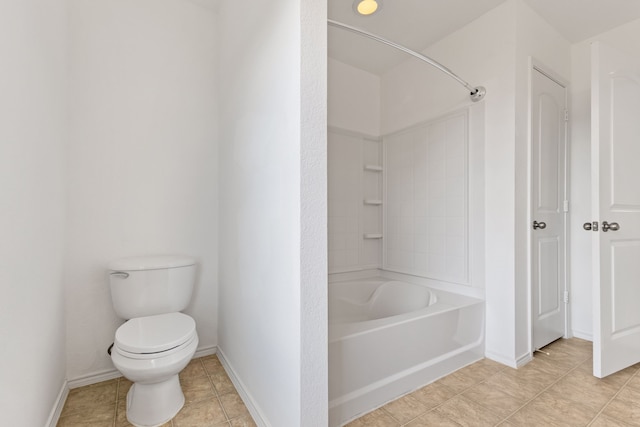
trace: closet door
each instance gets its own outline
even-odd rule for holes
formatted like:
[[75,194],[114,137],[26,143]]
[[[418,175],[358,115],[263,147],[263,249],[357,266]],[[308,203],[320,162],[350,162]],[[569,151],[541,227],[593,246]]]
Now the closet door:
[[606,45],[595,42],[592,46],[592,203],[592,222],[583,224],[592,234],[593,298],[594,324],[594,376],[603,377],[640,362],[640,139],[640,59],[614,50]]
[[565,211],[566,119],[566,87],[535,67],[532,71],[532,198],[531,250],[532,258],[532,337],[534,349],[539,349],[565,335],[565,320],[566,306],[564,297],[565,285]]

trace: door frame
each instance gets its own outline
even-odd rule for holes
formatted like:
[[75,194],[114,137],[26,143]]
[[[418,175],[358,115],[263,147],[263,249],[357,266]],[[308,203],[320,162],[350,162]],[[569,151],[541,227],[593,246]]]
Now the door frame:
[[[531,226],[533,219],[533,149],[532,133],[533,101],[533,73],[537,71],[544,75],[564,88],[566,109],[569,119],[565,121],[564,184],[565,200],[569,202],[570,178],[570,118],[570,90],[569,81],[535,58],[529,55],[528,64],[527,147],[527,263],[528,320],[529,318],[528,337],[529,353],[531,357],[534,351],[533,344],[533,323],[534,319],[532,274],[533,242],[532,230]],[[570,215],[571,203],[563,214],[564,260],[564,294],[569,293],[569,298],[565,306],[564,333],[563,337],[568,338],[572,337],[571,324],[570,267],[569,263],[570,257]]]

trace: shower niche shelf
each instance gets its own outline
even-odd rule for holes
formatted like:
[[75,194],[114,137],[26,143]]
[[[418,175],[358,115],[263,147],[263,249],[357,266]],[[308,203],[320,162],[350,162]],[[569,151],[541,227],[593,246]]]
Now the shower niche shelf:
[[384,236],[380,233],[365,233],[363,236],[364,239],[382,239],[383,237]]
[[363,166],[365,171],[377,172],[381,172],[383,171],[383,167],[378,165],[371,164],[367,164]]
[[383,204],[383,201],[379,199],[364,199],[363,203],[366,205],[368,205],[379,206]]

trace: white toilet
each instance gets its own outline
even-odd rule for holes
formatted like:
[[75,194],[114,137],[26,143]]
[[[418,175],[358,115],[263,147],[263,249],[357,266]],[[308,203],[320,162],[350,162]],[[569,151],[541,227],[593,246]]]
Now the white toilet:
[[118,259],[109,264],[111,294],[114,308],[119,317],[128,320],[117,329],[111,356],[115,367],[128,379],[134,383],[128,393],[126,407],[128,421],[135,426],[152,427],[162,425],[174,417],[184,405],[184,395],[181,389],[178,374],[191,360],[196,350],[198,343],[195,321],[188,315],[180,313],[190,302],[195,280],[195,260],[182,256],[154,256]]

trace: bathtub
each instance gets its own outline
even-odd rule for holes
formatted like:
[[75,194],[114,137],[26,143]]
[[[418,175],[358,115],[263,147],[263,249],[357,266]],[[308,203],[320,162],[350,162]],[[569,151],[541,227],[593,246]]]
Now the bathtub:
[[331,427],[340,426],[396,398],[415,390],[483,357],[484,353],[484,301],[409,283],[381,278],[329,283],[329,418]]

